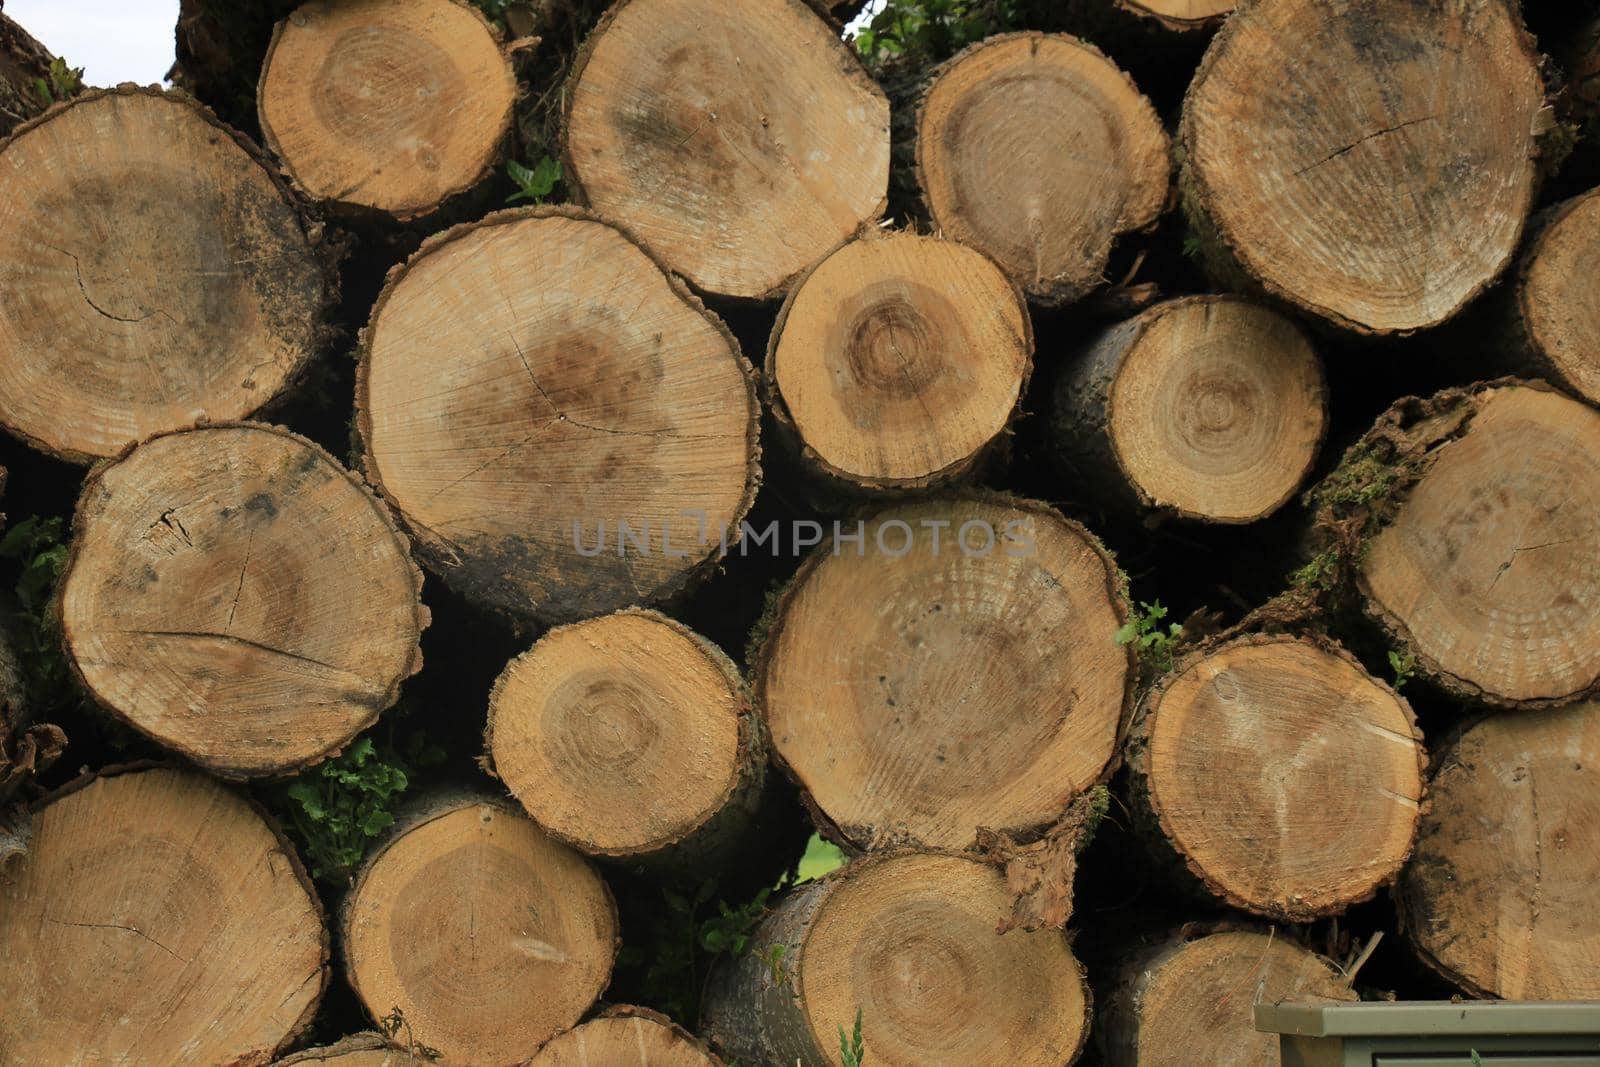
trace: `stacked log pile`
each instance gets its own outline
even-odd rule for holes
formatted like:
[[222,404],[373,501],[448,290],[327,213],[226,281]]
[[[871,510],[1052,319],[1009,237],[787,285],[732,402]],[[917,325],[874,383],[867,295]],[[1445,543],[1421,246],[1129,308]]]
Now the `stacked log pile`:
[[94,87],[0,14],[0,426],[7,526],[0,560],[0,1063],[860,1067],[1276,1065],[1277,1046],[1251,1026],[1259,1001],[1600,996],[1600,152],[1600,21],[1557,1],[878,0],[317,0],[229,5],[183,2],[174,85]]

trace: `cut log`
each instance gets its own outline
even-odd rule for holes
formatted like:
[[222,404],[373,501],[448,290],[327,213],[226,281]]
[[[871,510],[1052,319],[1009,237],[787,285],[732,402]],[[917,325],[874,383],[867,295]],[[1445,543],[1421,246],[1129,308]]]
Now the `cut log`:
[[314,231],[307,230],[287,192],[248,146],[187,97],[129,86],[83,94],[20,128],[0,149],[0,173],[5,175],[7,210],[0,214],[0,283],[8,297],[0,307],[0,423],[29,444],[76,463],[112,455],[131,442],[204,419],[220,421],[247,416],[275,397],[302,372],[316,350],[323,307],[332,294]]
[[401,683],[420,668],[419,638],[429,613],[420,601],[421,576],[387,510],[364,486],[317,446],[287,431],[257,424],[232,424],[158,436],[92,473],[79,500],[73,547],[63,578],[61,616],[67,655],[91,695],[128,724],[225,778],[281,774],[318,762],[374,722],[397,699]]
[[1266,517],[1290,500],[1311,470],[1326,428],[1326,388],[1321,364],[1302,330],[1288,317],[1246,299],[1229,296],[1194,296],[1164,302],[1102,333],[1064,372],[1057,387],[1054,425],[1056,445],[1064,467],[1105,505],[1126,511],[1217,523],[1245,523]]
[[607,984],[617,948],[618,928],[614,904],[605,883],[580,856],[550,838],[507,801],[457,794],[429,799],[401,818],[390,838],[370,855],[344,905],[343,951],[347,977],[369,1013],[424,1058],[445,1064],[490,1067],[524,1063],[548,1039],[577,1023]]
[[1461,309],[1494,280],[1515,254],[1534,196],[1536,159],[1535,119],[1545,105],[1538,55],[1514,5],[1502,0],[1452,0],[1423,4],[1365,0],[1331,7],[1319,0],[1251,4],[1230,17],[1214,40],[1187,94],[1180,129],[1184,200],[1210,265],[1226,278],[1242,270],[1269,293],[1349,329],[1382,335],[1437,325]]
[[[337,1067],[424,1067],[429,1061],[392,1046],[382,1035],[375,1033],[364,1033],[350,1036],[327,1046],[303,1050],[276,1061],[274,1067],[307,1067],[311,1065],[333,1065]],[[397,1034],[397,1038],[404,1040],[404,1031]]]
[[197,774],[159,768],[88,778],[66,788],[37,812],[33,845],[0,880],[0,1047],[8,1064],[61,1064],[64,1055],[83,1063],[265,1063],[300,1034],[314,1014],[327,980],[328,934],[317,898],[294,852],[259,810],[219,785]]
[[819,810],[830,834],[864,848],[905,841],[935,847],[970,848],[980,827],[1017,834],[1038,830],[1061,816],[1072,798],[1102,778],[1117,748],[1134,669],[1131,652],[1113,640],[1128,611],[1117,569],[1092,534],[1043,505],[997,497],[923,500],[887,510],[864,524],[809,557],[779,601],[756,663],[762,700],[774,749]]
[[734,543],[757,488],[759,413],[752,370],[725,326],[620,230],[567,208],[501,212],[433,239],[391,278],[372,314],[357,382],[357,417],[367,472],[415,532],[424,561],[462,594],[505,612],[559,623],[602,614],[633,603],[664,601],[705,573],[722,542]]
[[1520,1000],[1600,999],[1600,917],[1594,906],[1595,886],[1600,883],[1600,704],[1584,702],[1551,712],[1495,714],[1468,729],[1441,753],[1416,851],[1397,893],[1405,930],[1423,960],[1469,995]]
[[1012,898],[998,870],[972,858],[927,853],[899,853],[867,858],[823,880],[804,884],[781,901],[753,935],[753,951],[724,963],[709,979],[703,1030],[723,1055],[754,1067],[788,1067],[793,1064],[839,1064],[839,1028],[852,1033],[859,1010],[867,1062],[890,1067],[926,1067],[930,1064],[1070,1065],[1077,1059],[1089,1032],[1090,992],[1066,940],[1058,931],[996,933],[996,927],[1010,912]]
[[798,275],[886,206],[890,149],[888,101],[855,54],[804,0],[619,0],[589,37],[568,81],[563,151],[569,185],[580,200],[629,229],[673,270],[702,290],[731,297],[762,299],[782,296]]
[[935,74],[917,115],[916,165],[926,209],[937,232],[989,254],[1037,301],[1050,305],[1076,300],[1098,285],[1117,237],[1153,226],[1167,204],[1170,181],[1167,138],[1155,110],[1132,81],[1095,47],[1073,36],[1020,33],[993,36],[961,53]]
[[1150,19],[1167,29],[1184,32],[1215,27],[1237,7],[1237,0],[1115,0],[1116,6],[1133,14]]
[[973,472],[1014,417],[1031,367],[1033,336],[1026,305],[1015,285],[985,255],[951,242],[912,234],[871,231],[834,251],[796,284],[778,317],[766,356],[765,383],[777,423],[807,471],[829,488],[849,493],[916,488],[951,480]]
[[664,1016],[646,1009],[624,1006],[609,1009],[600,1016],[553,1039],[533,1059],[527,1067],[722,1067],[722,1061],[711,1054],[702,1043]]
[[1373,501],[1366,527],[1388,522],[1358,544],[1345,543],[1367,611],[1395,645],[1414,657],[1417,670],[1457,698],[1506,706],[1558,705],[1600,690],[1600,433],[1600,413],[1539,383],[1503,382],[1469,391],[1451,390],[1426,401],[1401,401],[1347,455],[1344,466],[1329,479],[1335,497]]
[[267,52],[258,89],[259,117],[264,140],[298,186],[315,200],[378,210],[404,220],[425,214],[488,177],[502,157],[511,129],[517,83],[495,32],[478,8],[456,0],[311,0],[278,24]]
[[1516,304],[1511,319],[1515,332],[1509,343],[1515,355],[1527,356],[1531,373],[1561,386],[1592,402],[1600,403],[1600,295],[1591,281],[1600,274],[1600,190],[1594,190],[1552,208],[1547,218],[1541,213],[1538,231],[1523,257],[1514,287]]
[[487,747],[493,769],[536,822],[549,833],[588,854],[691,868],[699,875],[737,857],[760,805],[765,777],[765,750],[759,724],[736,667],[720,649],[680,624],[654,612],[630,610],[552,630],[509,665],[495,684],[488,710]]
[[1136,810],[1154,815],[1164,839],[1159,847],[1174,849],[1210,893],[1232,906],[1284,921],[1303,922],[1338,913],[1393,881],[1412,850],[1423,792],[1426,758],[1411,708],[1392,688],[1368,675],[1354,658],[1336,646],[1306,638],[1251,636],[1235,639],[1191,657],[1157,685],[1144,701],[1128,755]]
[[1195,938],[1184,933],[1139,954],[1123,966],[1101,1014],[1101,1037],[1108,1067],[1189,1067],[1200,1063],[1216,1067],[1279,1067],[1279,1037],[1256,1031],[1253,1016],[1255,1003],[1337,1003],[1360,999],[1332,961],[1289,941],[1277,930],[1228,929]]

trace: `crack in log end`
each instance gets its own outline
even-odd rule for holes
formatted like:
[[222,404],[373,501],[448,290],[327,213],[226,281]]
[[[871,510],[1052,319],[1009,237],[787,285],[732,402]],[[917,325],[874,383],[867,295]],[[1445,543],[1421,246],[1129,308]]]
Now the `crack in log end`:
[[163,952],[186,965],[190,961],[180,956],[149,935],[132,926],[112,923],[100,923],[78,922],[50,918],[46,920],[54,925],[83,929],[112,930],[131,933],[155,946]]
[[1297,178],[1321,167],[1331,161],[1347,154],[1359,146],[1377,138],[1428,121],[1436,120],[1438,116],[1432,114],[1401,122],[1395,125],[1374,132],[1358,139],[1318,161],[1295,172]]

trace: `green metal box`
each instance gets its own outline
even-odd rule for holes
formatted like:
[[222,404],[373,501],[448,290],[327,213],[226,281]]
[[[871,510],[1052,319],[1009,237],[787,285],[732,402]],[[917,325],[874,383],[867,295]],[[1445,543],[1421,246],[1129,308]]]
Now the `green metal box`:
[[1257,1004],[1254,1021],[1258,1031],[1281,1034],[1281,1067],[1472,1067],[1474,1052],[1485,1067],[1600,1067],[1600,1002],[1380,1002],[1349,1004]]

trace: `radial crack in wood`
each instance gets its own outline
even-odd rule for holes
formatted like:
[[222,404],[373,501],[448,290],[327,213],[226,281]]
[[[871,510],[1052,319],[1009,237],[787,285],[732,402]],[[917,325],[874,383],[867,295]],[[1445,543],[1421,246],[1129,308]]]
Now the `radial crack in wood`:
[[1330,6],[1318,0],[1250,4],[1229,18],[1212,44],[1187,94],[1180,129],[1184,201],[1211,265],[1226,275],[1240,267],[1271,294],[1344,327],[1371,334],[1401,333],[1439,324],[1459,311],[1498,276],[1514,255],[1535,195],[1536,119],[1545,103],[1537,52],[1514,5],[1500,0],[1450,0],[1432,5],[1366,0]]
[[888,100],[854,53],[805,0],[619,0],[590,35],[569,79],[563,144],[568,177],[580,200],[629,229],[670,267],[702,290],[731,297],[762,299],[783,295],[795,277],[886,206],[890,142]]
[[61,616],[67,654],[91,695],[136,728],[216,773],[230,777],[287,773],[317,761],[346,743],[396,701],[401,682],[420,668],[419,638],[429,614],[420,601],[421,576],[385,505],[320,448],[286,431],[257,424],[233,424],[165,434],[150,440],[92,473],[80,498],[73,547],[62,581]]
[[668,599],[705,573],[724,543],[735,543],[759,481],[759,410],[752,371],[725,325],[618,228],[569,208],[502,212],[434,238],[391,276],[365,331],[357,387],[357,424],[365,451],[364,469],[414,531],[424,561],[460,593],[505,612],[558,623]]
[[921,487],[967,475],[1002,436],[1016,412],[1031,367],[1033,331],[1021,293],[989,258],[955,243],[908,233],[881,234],[875,231],[843,244],[804,276],[790,294],[773,329],[765,369],[766,386],[776,418],[806,467],[824,484],[855,492]]
[[1130,751],[1137,808],[1153,813],[1166,840],[1211,893],[1234,907],[1285,921],[1300,922],[1339,913],[1393,881],[1412,850],[1423,792],[1426,757],[1410,706],[1393,689],[1368,675],[1354,658],[1336,647],[1294,637],[1246,636],[1191,657],[1146,697]]
[[1594,907],[1595,886],[1600,882],[1600,705],[1590,701],[1547,712],[1496,714],[1469,728],[1441,754],[1417,848],[1398,893],[1405,929],[1424,961],[1470,995],[1518,1000],[1600,1000],[1600,914]]
[[1127,611],[1117,571],[1094,535],[1043,505],[1003,498],[930,499],[889,509],[865,523],[860,544],[836,541],[809,557],[780,601],[757,662],[760,695],[775,750],[836,834],[863,848],[899,842],[956,848],[971,847],[979,827],[1016,833],[1035,832],[1060,817],[1070,800],[1101,778],[1116,751],[1132,678],[1132,654],[1114,640]]
[[127,86],[85,93],[23,125],[0,149],[8,209],[0,214],[0,349],[0,423],[29,444],[75,463],[111,456],[130,443],[201,420],[224,421],[252,414],[298,379],[317,349],[323,311],[333,294],[326,265],[292,198],[249,145],[183,94]]
[[31,849],[8,867],[0,883],[0,1045],[9,1064],[60,1063],[65,1052],[80,1061],[161,1067],[179,1063],[265,1063],[309,1024],[327,980],[328,934],[316,895],[292,850],[255,807],[201,775],[159,768],[94,777],[68,787],[37,811]]
[[577,1023],[607,984],[617,948],[617,917],[608,888],[582,857],[551,839],[506,801],[453,794],[424,801],[403,817],[389,839],[370,855],[344,903],[343,954],[350,983],[374,1020],[397,1019],[405,1039],[450,1067],[508,1067],[526,1062],[545,1041]]
[[993,36],[957,55],[936,73],[920,105],[916,134],[916,165],[925,205],[938,232],[991,255],[1033,299],[1046,304],[1070,303],[1100,284],[1116,238],[1152,226],[1166,206],[1170,184],[1167,137],[1153,107],[1126,75],[1092,45],[1065,34],[1018,33]]

